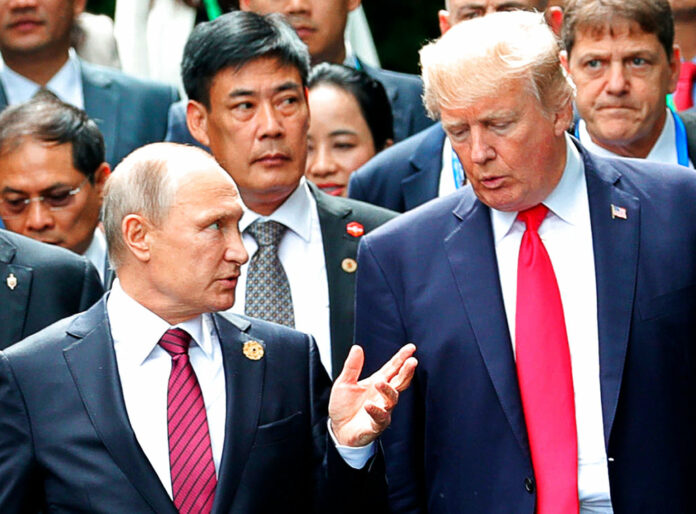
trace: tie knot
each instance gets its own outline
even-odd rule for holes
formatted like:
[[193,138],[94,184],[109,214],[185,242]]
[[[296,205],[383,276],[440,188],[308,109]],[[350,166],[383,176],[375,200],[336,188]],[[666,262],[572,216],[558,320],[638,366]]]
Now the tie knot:
[[191,340],[191,336],[185,331],[179,328],[173,328],[168,330],[167,330],[160,340],[158,344],[173,357],[180,355],[187,354]]
[[255,220],[246,230],[256,241],[259,246],[277,246],[282,236],[287,228],[286,226],[278,222],[270,220],[268,221]]
[[520,212],[519,212],[517,217],[520,221],[524,222],[528,230],[536,232],[544,219],[549,209],[543,204],[539,204],[531,208]]

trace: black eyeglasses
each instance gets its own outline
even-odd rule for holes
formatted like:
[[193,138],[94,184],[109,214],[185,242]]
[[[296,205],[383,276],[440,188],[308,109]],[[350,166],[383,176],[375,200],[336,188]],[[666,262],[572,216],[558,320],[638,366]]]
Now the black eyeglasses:
[[37,201],[52,211],[59,211],[71,205],[74,201],[75,196],[81,191],[90,178],[86,177],[77,187],[69,189],[67,188],[58,188],[45,194],[33,197],[26,197],[10,198],[6,197],[0,198],[0,217],[7,219],[15,218],[23,215],[32,202]]

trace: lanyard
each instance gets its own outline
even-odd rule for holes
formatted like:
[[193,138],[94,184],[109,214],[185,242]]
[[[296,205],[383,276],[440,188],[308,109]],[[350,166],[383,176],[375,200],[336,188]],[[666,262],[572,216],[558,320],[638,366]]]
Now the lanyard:
[[222,11],[217,0],[202,0],[209,20],[213,20],[221,15]]
[[[669,110],[673,118],[675,126],[675,142],[677,154],[677,160],[679,165],[688,167],[689,163],[688,148],[686,130],[682,120],[670,106]],[[574,134],[576,138],[580,139],[579,130],[580,121],[575,125]]]
[[465,181],[465,177],[463,167],[454,149],[451,149],[451,161],[455,188],[458,189],[464,185]]

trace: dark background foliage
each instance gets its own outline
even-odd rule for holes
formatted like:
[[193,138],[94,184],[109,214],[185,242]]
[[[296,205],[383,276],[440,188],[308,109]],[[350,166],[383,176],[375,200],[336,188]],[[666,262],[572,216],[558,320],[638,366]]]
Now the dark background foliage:
[[[444,4],[444,0],[363,0],[363,5],[373,34],[383,68],[414,73],[418,73],[418,51],[424,42],[439,35],[437,20],[437,12]],[[88,11],[102,13],[113,16],[115,0],[88,0]]]

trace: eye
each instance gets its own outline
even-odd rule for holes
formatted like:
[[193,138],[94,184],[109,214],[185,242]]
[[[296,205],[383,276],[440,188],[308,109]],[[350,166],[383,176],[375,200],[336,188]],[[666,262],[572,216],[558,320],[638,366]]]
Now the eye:
[[72,197],[71,190],[68,189],[64,190],[56,190],[44,195],[44,200],[49,207],[63,207],[67,205],[71,202]]
[[333,145],[335,149],[342,150],[349,150],[355,148],[356,145],[352,143],[348,142],[337,142]]
[[221,229],[221,225],[220,221],[216,221],[212,223],[206,227],[213,230],[217,230],[216,231]]
[[19,213],[23,211],[27,205],[28,201],[28,198],[3,198],[2,203],[6,209],[13,213]]
[[643,66],[647,64],[647,60],[641,57],[633,57],[631,60],[631,64],[635,66]]
[[460,20],[468,20],[483,16],[481,15],[483,14],[479,11],[470,11],[462,14]]
[[585,64],[585,68],[586,67],[590,69],[597,69],[601,66],[601,61],[598,59],[590,59],[592,60],[588,60]]

